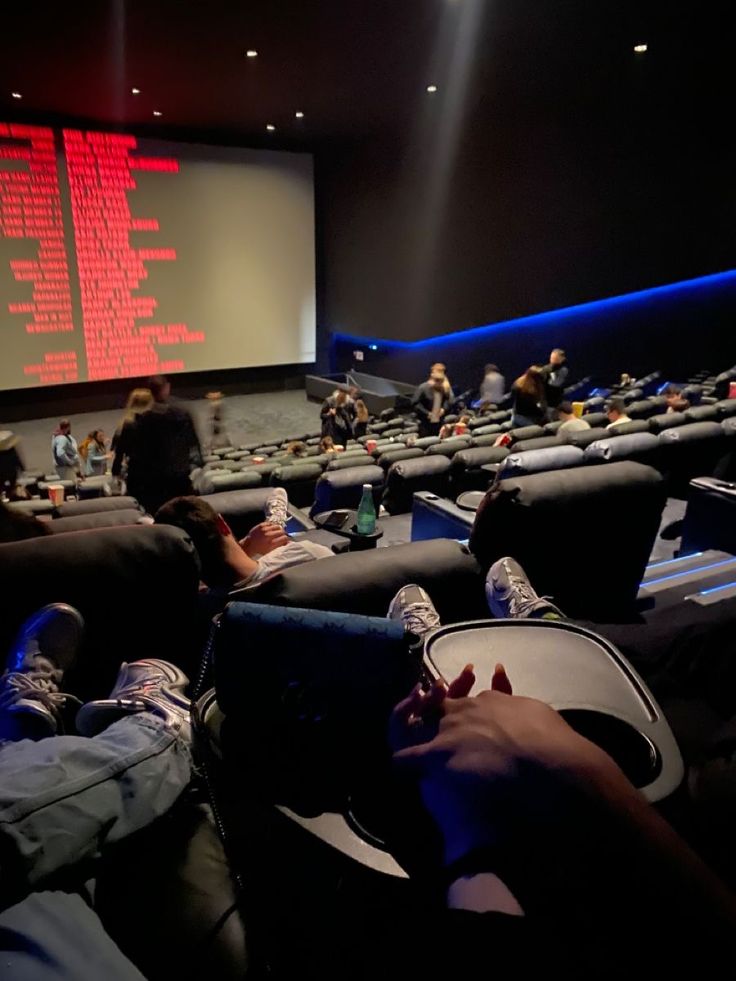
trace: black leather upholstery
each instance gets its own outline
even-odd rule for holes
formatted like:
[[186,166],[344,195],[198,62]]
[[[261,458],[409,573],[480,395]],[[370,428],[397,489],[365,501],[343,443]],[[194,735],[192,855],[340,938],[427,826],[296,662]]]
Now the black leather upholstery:
[[667,429],[686,424],[689,420],[683,412],[673,412],[671,413],[665,413],[654,415],[647,420],[648,427],[651,432],[657,434]]
[[497,432],[480,435],[474,435],[471,441],[471,447],[493,447],[501,433],[500,427],[491,427],[498,430]]
[[264,520],[264,506],[271,491],[270,487],[226,491],[207,495],[202,498],[224,517],[236,538],[241,539],[257,524]]
[[528,451],[552,447],[559,446],[562,440],[554,434],[545,436],[514,441],[511,447],[511,452],[516,453],[522,453]]
[[416,583],[427,590],[444,623],[488,616],[483,579],[479,574],[478,564],[469,551],[454,540],[438,539],[354,553],[349,553],[290,568],[266,581],[234,594],[230,597],[251,602],[379,616],[385,616],[391,599],[400,588],[409,583]]
[[579,466],[583,464],[583,450],[578,447],[558,443],[554,446],[520,453],[512,451],[503,461],[499,474],[502,478],[513,475],[536,473],[543,471]]
[[734,399],[727,399],[717,402],[714,407],[718,410],[719,416],[722,419],[733,417],[736,413],[736,398]]
[[642,419],[647,418],[660,412],[659,404],[654,400],[645,399],[633,402],[627,406],[626,413],[631,419]]
[[666,454],[665,458],[669,476],[671,494],[686,497],[689,483],[695,477],[710,476],[714,474],[721,460],[731,449],[731,441],[724,426],[715,421],[693,423],[663,431],[658,437]]
[[622,435],[597,441],[587,447],[584,452],[585,463],[597,463],[621,460],[634,460],[652,466],[656,466],[660,463],[661,445],[657,437],[652,433],[638,433],[630,435]]
[[720,413],[716,404],[712,405],[702,405],[693,407],[685,410],[684,414],[690,423],[710,421],[719,419]]
[[147,656],[163,656],[191,672],[198,661],[206,626],[200,620],[198,602],[199,564],[190,539],[179,529],[163,526],[128,526],[56,535],[0,546],[0,590],[5,614],[0,619],[0,648],[6,652],[22,620],[44,604],[57,601],[67,602],[79,609],[86,623],[85,639],[76,667],[65,676],[65,689],[81,697],[103,698],[111,688],[121,662]]
[[81,514],[56,519],[49,523],[49,528],[52,534],[61,534],[69,532],[82,531],[102,528],[134,525],[140,522],[144,514],[139,508],[133,509],[121,509]]
[[392,464],[404,460],[415,459],[424,457],[424,452],[421,448],[413,447],[407,447],[402,449],[387,451],[383,453],[377,458],[377,464],[387,471]]
[[270,475],[270,482],[272,486],[282,487],[286,490],[291,504],[295,507],[301,508],[310,506],[314,499],[316,483],[322,474],[322,468],[319,464],[307,463],[300,463],[279,468]]
[[629,422],[616,426],[608,430],[608,436],[624,436],[650,432],[648,419],[636,419]]
[[330,472],[357,466],[369,466],[373,464],[373,457],[367,453],[356,454],[350,453],[346,455],[342,454],[332,459],[327,465],[326,470]]
[[543,427],[539,425],[531,425],[514,428],[509,431],[512,442],[530,439],[537,439],[545,436],[546,434]]
[[501,463],[510,453],[507,447],[491,447],[476,447],[458,452],[451,461],[450,475],[453,497],[466,491],[479,490],[486,490],[490,481],[490,475],[481,469],[484,465]]
[[450,460],[445,456],[433,456],[427,455],[422,458],[397,462],[390,467],[387,474],[385,490],[382,503],[391,515],[411,512],[413,492],[420,490],[429,491],[442,497],[447,496],[449,488]]
[[496,489],[488,493],[477,514],[469,545],[484,569],[506,554],[521,562],[538,594],[552,595],[569,616],[617,619],[631,612],[658,528],[666,497],[666,483],[656,470],[637,463],[621,462],[530,475],[501,481]]
[[608,422],[608,418],[605,412],[590,412],[584,414],[583,418],[588,423],[591,428],[605,428]]
[[374,500],[377,507],[383,490],[384,471],[376,465],[366,465],[323,473],[317,482],[315,490],[315,500],[310,512],[311,516],[324,512],[342,508],[357,508],[361,500],[363,484],[368,483],[374,487]]
[[470,447],[471,443],[470,435],[461,437],[453,437],[445,439],[429,447],[426,451],[428,456],[443,455],[447,457],[451,457],[457,452]]
[[253,488],[261,486],[263,479],[261,474],[248,470],[242,470],[225,475],[206,476],[200,485],[205,493],[213,493],[231,490]]
[[56,509],[57,517],[64,518],[102,512],[108,512],[116,510],[126,510],[137,509],[142,513],[140,506],[135,498],[128,496],[115,496],[107,498],[97,498],[84,501],[71,501],[65,502]]
[[604,428],[593,429],[567,433],[563,434],[565,443],[569,445],[578,447],[582,449],[599,439],[604,439],[612,436],[612,431]]

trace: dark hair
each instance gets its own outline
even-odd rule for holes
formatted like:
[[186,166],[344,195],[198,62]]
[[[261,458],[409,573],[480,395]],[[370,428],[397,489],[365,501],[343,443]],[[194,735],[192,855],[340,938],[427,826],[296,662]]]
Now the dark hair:
[[155,523],[170,525],[180,528],[189,536],[199,557],[202,580],[209,586],[223,586],[232,584],[233,576],[225,560],[225,554],[223,536],[218,524],[218,513],[206,502],[196,496],[185,496],[172,499],[162,506],[155,515]]
[[559,355],[564,358],[566,358],[566,354],[564,350],[564,349],[557,347],[558,348],[554,348],[552,353],[555,353]]
[[169,384],[166,376],[160,375],[149,377],[146,387],[150,390],[154,400],[158,401],[167,385]]
[[286,448],[287,453],[299,458],[306,457],[308,454],[308,448],[305,442],[301,441],[291,441]]
[[26,540],[51,534],[51,530],[48,526],[48,522],[42,522],[33,515],[10,508],[0,501],[0,542],[5,543]]
[[539,370],[536,366],[530,366],[524,374],[517,378],[512,387],[515,390],[520,391],[529,396],[534,398],[537,402],[542,402],[544,398],[544,385]]
[[607,407],[607,412],[614,411],[620,414],[625,414],[626,408],[625,402],[621,399],[612,399],[609,403]]
[[484,373],[486,374],[494,372],[499,374],[499,370],[496,364],[488,364],[485,366]]
[[558,409],[558,413],[569,415],[574,414],[573,405],[568,401],[564,401],[559,404]]
[[663,394],[666,396],[673,396],[680,395],[681,389],[677,384],[669,383],[665,389]]

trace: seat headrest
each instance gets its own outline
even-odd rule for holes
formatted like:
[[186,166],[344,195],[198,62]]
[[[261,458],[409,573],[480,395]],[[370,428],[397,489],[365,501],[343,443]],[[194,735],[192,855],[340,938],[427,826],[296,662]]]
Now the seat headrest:
[[464,469],[476,469],[488,464],[501,463],[509,454],[509,447],[480,447],[463,450],[454,455],[451,465],[453,471]]
[[403,460],[393,464],[389,471],[390,477],[408,480],[413,480],[423,476],[429,476],[449,472],[451,463],[448,457],[436,455],[431,456],[425,454],[422,458]]
[[373,465],[373,458],[369,453],[356,454],[351,453],[346,455],[342,455],[332,458],[325,469],[330,472],[343,469],[364,465]]
[[578,447],[562,444],[557,446],[519,453],[511,452],[503,462],[499,477],[504,479],[508,476],[537,473],[544,471],[573,467],[583,464],[583,451]]
[[57,517],[62,518],[99,512],[103,511],[107,512],[115,510],[130,510],[137,509],[142,512],[139,503],[135,498],[128,496],[119,496],[115,497],[90,499],[82,501],[71,501],[65,502],[56,509]]
[[471,441],[471,447],[493,447],[495,444],[501,431],[499,427],[491,427],[494,428],[498,428],[500,431],[490,434],[474,435]]
[[540,438],[546,435],[543,427],[539,425],[529,425],[510,429],[509,434],[514,442],[522,440]]
[[443,455],[448,457],[452,456],[457,452],[463,449],[469,448],[471,444],[471,439],[468,435],[461,437],[452,437],[441,441],[429,447],[426,451],[428,455]]
[[514,442],[511,448],[513,453],[521,453],[534,450],[558,446],[563,442],[560,438],[554,435],[547,435],[541,437],[519,440]]
[[585,448],[584,455],[586,461],[618,460],[649,451],[654,451],[661,445],[653,433],[643,432],[629,435],[621,435],[611,438],[599,440]]
[[665,430],[659,434],[658,439],[666,443],[684,443],[723,437],[724,433],[722,425],[716,422],[694,422],[686,425]]
[[650,431],[649,426],[649,420],[641,418],[614,427],[606,432],[611,436],[615,436],[630,435],[640,433],[647,433]]
[[212,476],[208,475],[212,493],[219,491],[232,490],[250,488],[261,486],[263,481],[260,473],[256,473],[250,470],[243,470],[227,475],[218,475]]
[[690,408],[685,410],[684,414],[689,422],[702,422],[710,420],[714,420],[719,418],[719,411],[714,403],[711,405],[703,405]]
[[653,433],[658,433],[666,429],[686,424],[689,421],[683,412],[673,412],[671,413],[663,413],[652,416],[646,421],[650,431]]
[[607,438],[613,435],[615,431],[602,428],[583,430],[563,433],[564,443],[580,448],[584,448],[597,440]]
[[714,408],[717,409],[721,418],[727,418],[736,415],[736,399],[726,399],[715,403]]
[[378,458],[377,463],[385,470],[398,461],[412,459],[423,458],[425,454],[421,448],[411,447],[403,449],[388,451],[381,454]]
[[588,413],[585,413],[582,418],[588,423],[591,428],[597,428],[601,427],[605,428],[607,424],[608,420],[607,416],[605,412],[592,412]]
[[271,481],[272,485],[276,480],[280,484],[287,485],[291,483],[299,481],[315,480],[322,475],[322,468],[319,464],[315,464],[311,462],[298,462],[286,466],[280,467],[271,473]]

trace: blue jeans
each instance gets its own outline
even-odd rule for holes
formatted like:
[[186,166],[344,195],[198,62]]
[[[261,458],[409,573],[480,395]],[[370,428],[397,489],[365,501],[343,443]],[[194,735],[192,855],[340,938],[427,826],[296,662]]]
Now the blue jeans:
[[112,844],[145,827],[169,810],[189,783],[192,769],[188,747],[153,715],[142,713],[119,720],[94,738],[59,736],[36,742],[6,743],[0,747],[0,904],[0,975],[19,981],[94,981],[130,981],[143,977],[107,935],[90,903],[82,881],[60,887],[61,874],[79,870],[79,880],[89,876],[88,863],[97,859],[106,844]]

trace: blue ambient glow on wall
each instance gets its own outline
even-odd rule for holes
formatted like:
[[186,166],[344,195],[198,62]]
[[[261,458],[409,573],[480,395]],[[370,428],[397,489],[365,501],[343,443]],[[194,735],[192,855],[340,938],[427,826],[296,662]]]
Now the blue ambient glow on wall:
[[707,292],[714,288],[731,284],[736,285],[736,268],[727,271],[570,306],[412,341],[383,340],[335,332],[332,336],[334,341],[348,341],[353,344],[368,346],[371,351],[384,350],[412,351],[425,347],[457,342],[461,343],[498,333],[520,331],[553,326],[557,323],[570,323],[576,320],[593,319],[604,313],[609,314],[645,305],[657,300],[685,298],[700,291]]

